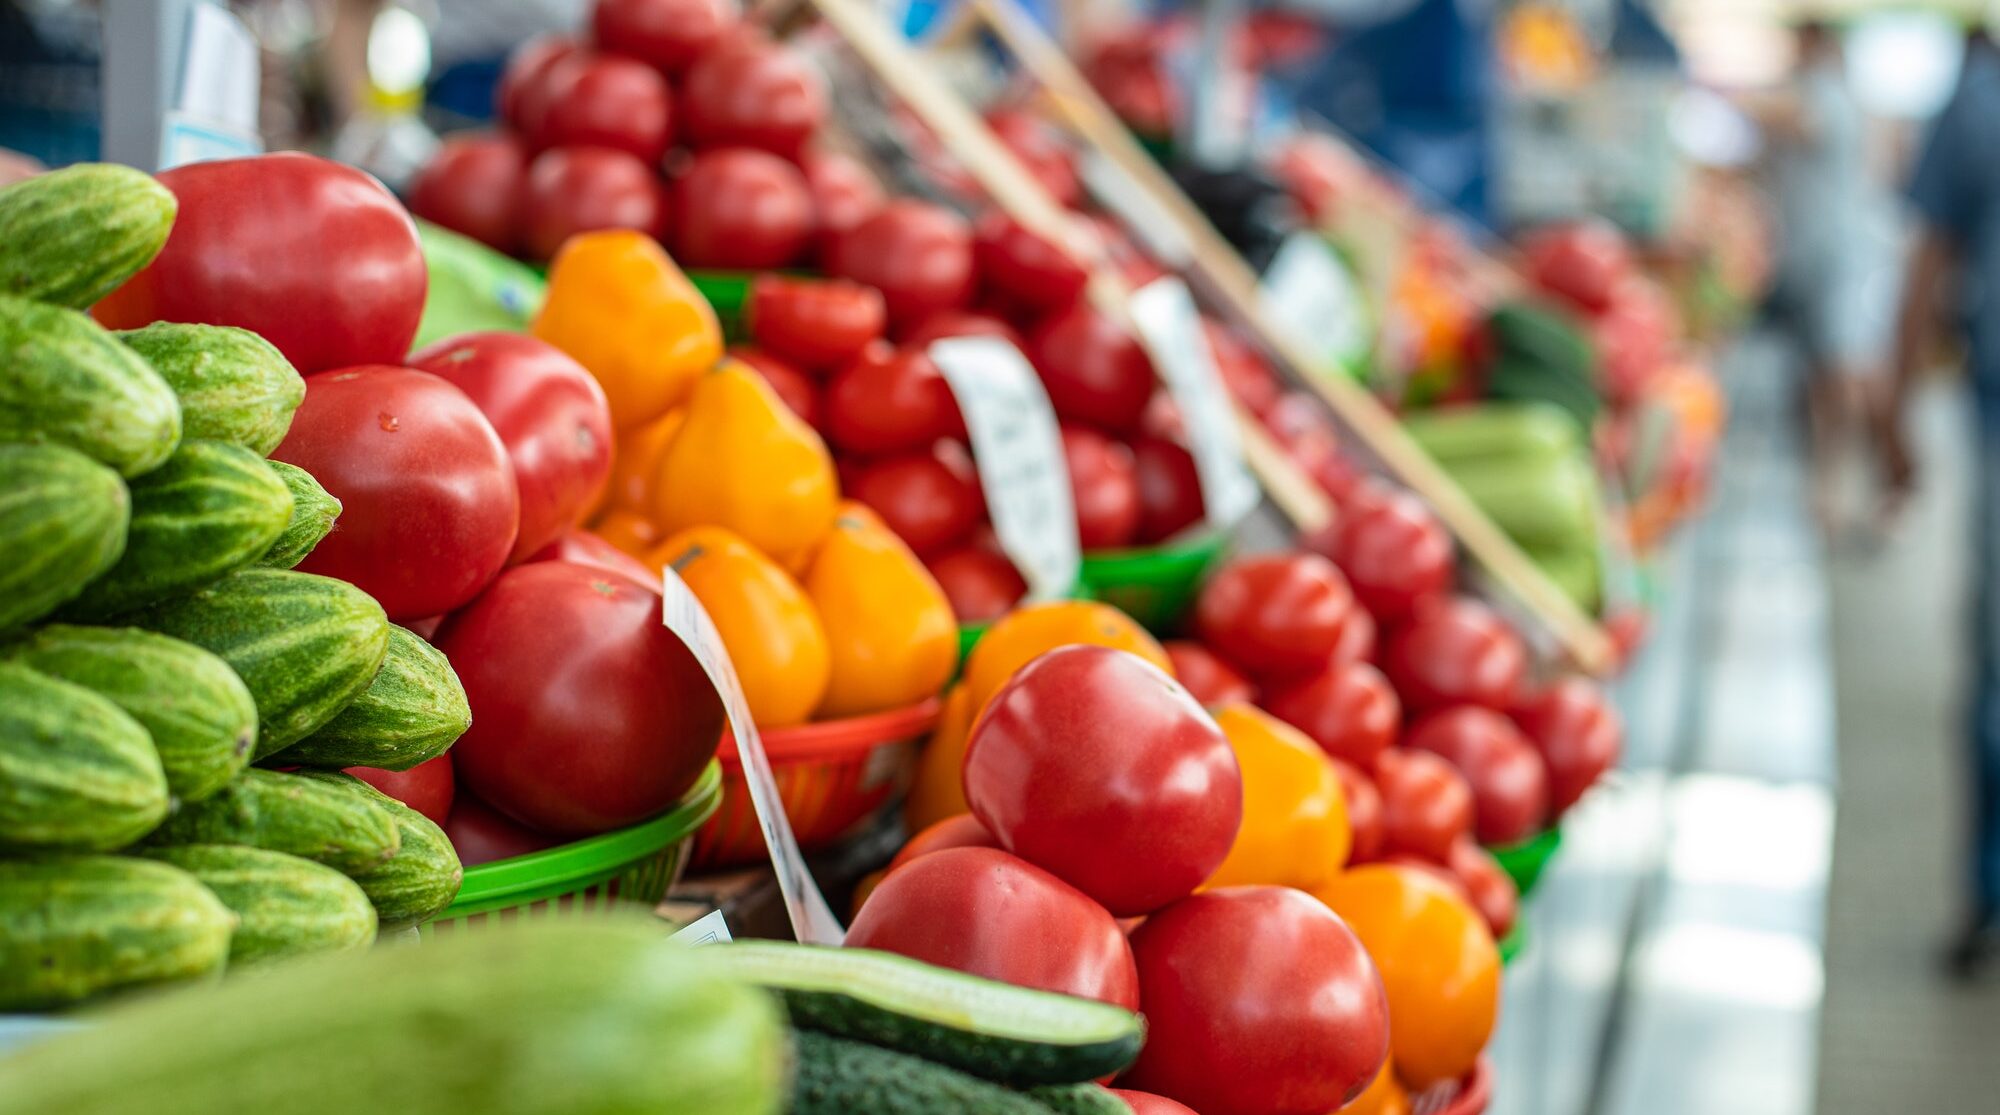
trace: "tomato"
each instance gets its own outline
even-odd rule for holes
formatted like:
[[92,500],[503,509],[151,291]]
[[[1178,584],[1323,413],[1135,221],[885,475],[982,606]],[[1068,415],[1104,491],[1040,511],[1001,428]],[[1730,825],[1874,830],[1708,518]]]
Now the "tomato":
[[657,165],[672,143],[674,133],[673,96],[665,78],[648,65],[634,59],[580,49],[552,65],[544,77],[547,88],[533,127],[526,136],[536,150],[562,146],[593,146],[625,151],[650,167]]
[[1349,865],[1374,861],[1382,855],[1385,841],[1382,798],[1373,781],[1359,768],[1340,759],[1332,759],[1344,793],[1350,832]]
[[1375,617],[1364,608],[1356,608],[1350,615],[1342,630],[1341,636],[1331,660],[1337,663],[1367,663],[1376,660],[1378,648],[1378,626]]
[[611,467],[612,435],[610,409],[601,386],[580,365],[549,343],[522,334],[493,332],[467,334],[440,341],[409,357],[411,366],[438,376],[463,390],[490,422],[506,448],[519,495],[521,520],[509,562],[519,562],[576,526],[608,481]]
[[587,530],[577,529],[562,535],[528,557],[528,562],[561,561],[621,575],[649,588],[659,583],[660,574],[629,554],[617,548],[597,534]]
[[940,438],[965,435],[964,421],[948,381],[923,349],[870,345],[831,378],[827,388],[827,435],[833,444],[845,452],[872,456],[921,450]]
[[1066,306],[1081,296],[1090,276],[1086,268],[1062,247],[1025,228],[1004,213],[996,210],[984,215],[975,227],[975,254],[981,280],[1015,303],[1033,309],[1053,309]]
[[1447,593],[1453,580],[1455,554],[1450,536],[1420,498],[1403,491],[1372,488],[1363,496],[1348,503],[1333,529],[1316,537],[1310,546],[1333,560],[1346,575],[1358,600],[1381,621],[1394,624],[1409,616],[1420,602]]
[[528,854],[555,846],[560,840],[526,828],[469,795],[459,795],[454,802],[451,812],[442,825],[464,868]]
[[941,553],[964,542],[983,516],[983,499],[971,460],[957,443],[943,442],[929,449],[883,458],[860,467],[846,493],[871,508],[920,556]]
[[1136,430],[1156,384],[1152,366],[1143,348],[1121,323],[1095,309],[1083,299],[1037,322],[1028,337],[1028,354],[1039,372],[1057,415],[1065,421],[1092,424],[1116,434]]
[[407,368],[367,365],[311,377],[288,434],[271,457],[306,469],[343,506],[338,525],[300,564],[301,571],[346,579],[376,598],[395,621],[450,612],[475,596],[508,561],[519,525],[519,495],[506,447],[476,405],[458,388],[436,376]]
[[1061,430],[1066,469],[1069,477],[1080,545],[1085,552],[1126,547],[1134,540],[1140,521],[1140,489],[1133,454],[1127,446],[1085,426],[1065,425]]
[[924,855],[956,847],[982,847],[999,849],[999,844],[988,830],[970,813],[954,816],[930,825],[910,838],[890,862],[889,870],[894,870]]
[[878,211],[885,204],[886,196],[880,184],[865,167],[849,155],[836,151],[812,150],[801,154],[800,162],[813,198],[817,230],[823,234],[851,229]]
[[1304,677],[1321,668],[1338,645],[1342,627],[1354,606],[1352,594],[1339,570],[1318,555],[1293,552],[1244,557],[1230,561],[1204,585],[1195,605],[1195,627],[1205,643],[1229,660],[1258,678]]
[[513,123],[520,132],[527,134],[539,127],[541,113],[545,111],[550,91],[549,75],[564,59],[587,48],[571,36],[542,34],[523,43],[509,55],[496,91],[496,103],[502,119]]
[[1227,857],[1243,818],[1242,783],[1235,755],[1218,725],[1185,690],[1158,668],[1127,652],[1099,646],[1068,646],[1049,651],[1026,665],[995,693],[972,730],[964,765],[964,786],[970,808],[1007,849],[1056,874],[1122,917],[1145,914],[1194,891]]
[[789,363],[765,351],[748,346],[734,346],[728,351],[731,356],[754,370],[793,413],[809,425],[818,427],[823,416],[818,385],[808,376]]
[[97,319],[111,329],[137,328],[157,320],[236,326],[254,331],[278,348],[303,375],[344,366],[401,361],[416,331],[427,289],[427,271],[413,221],[400,203],[366,172],[309,155],[286,153],[186,164],[156,175],[178,200],[179,210],[165,246],[151,262],[93,309]]
[[997,620],[975,646],[964,665],[963,680],[974,716],[1017,671],[1048,651],[1073,644],[1089,644],[1131,652],[1164,671],[1171,672],[1173,662],[1155,639],[1128,615],[1109,605],[1093,601],[1055,601],[1024,606]]
[[939,554],[928,561],[927,566],[945,593],[955,616],[962,625],[987,623],[1010,611],[1027,593],[1028,587],[1023,577],[1004,553],[975,543]]
[[1119,1083],[1174,1098],[1205,1115],[1258,1115],[1332,1112],[1362,1092],[1380,1068],[1389,1050],[1391,1005],[1363,944],[1339,916],[1308,894],[1281,887],[1238,887],[1206,892],[1177,903],[1147,919],[1130,937],[1149,1029],[1140,1057]]
[[406,770],[396,771],[364,767],[347,767],[345,772],[366,782],[388,796],[410,807],[436,824],[443,825],[453,808],[455,784],[450,753],[446,752]]
[[1380,672],[1368,664],[1330,661],[1324,668],[1301,679],[1270,688],[1263,707],[1307,734],[1328,754],[1365,770],[1372,769],[1377,758],[1395,742],[1401,723],[1401,706],[1394,690]]
[[823,259],[827,272],[872,286],[882,292],[892,323],[912,324],[939,311],[961,307],[971,300],[975,277],[971,230],[963,218],[945,207],[911,199],[894,199],[851,228],[833,231],[825,242]]
[[1502,715],[1479,707],[1463,706],[1434,711],[1414,723],[1404,737],[1404,746],[1436,754],[1452,764],[1470,785],[1474,801],[1475,832],[1481,844],[1506,845],[1520,842],[1542,830],[1548,815],[1548,780],[1540,758],[1514,724]]
[[809,244],[813,223],[811,196],[797,167],[777,156],[749,147],[720,147],[697,153],[673,185],[675,257],[683,266],[738,269],[784,267],[800,259]]
[[1072,209],[1079,208],[1084,200],[1082,186],[1073,158],[1057,131],[1031,110],[1002,108],[990,111],[986,116],[986,124],[1060,206]]
[[1283,390],[1281,383],[1270,367],[1254,350],[1227,327],[1211,318],[1203,316],[1202,326],[1222,382],[1236,401],[1255,414],[1262,416],[1275,406]]
[[957,309],[946,309],[925,317],[902,335],[901,342],[907,348],[926,349],[935,341],[951,337],[977,336],[992,337],[1007,341],[1018,350],[1024,349],[1025,342],[1018,331],[1004,320],[991,314]]
[[1417,610],[1408,623],[1390,638],[1383,657],[1385,672],[1395,685],[1408,713],[1417,714],[1453,704],[1473,704],[1501,710],[1512,705],[1527,673],[1527,651],[1519,635],[1491,608],[1467,597],[1440,598]]
[[746,312],[747,329],[755,343],[808,369],[834,368],[856,358],[870,342],[882,336],[886,325],[886,310],[880,293],[873,288],[842,280],[813,280],[766,274],[758,276],[751,284]]
[[1132,1109],[1133,1115],[1197,1115],[1191,1108],[1165,1097],[1126,1089],[1108,1089],[1111,1093],[1121,1099]]
[[791,159],[818,128],[828,112],[825,80],[803,57],[781,45],[739,35],[706,51],[689,66],[682,83],[683,121],[687,138],[698,148],[738,145],[760,148]]
[[1507,938],[1518,918],[1520,896],[1515,883],[1490,852],[1471,841],[1461,840],[1454,844],[1447,866],[1457,878],[1471,904],[1478,911],[1495,940]]
[[520,199],[527,175],[528,153],[518,139],[506,133],[460,132],[444,137],[437,152],[412,180],[408,188],[409,210],[418,217],[479,241],[503,253],[514,253],[520,220]]
[[1382,800],[1384,851],[1408,853],[1441,865],[1448,859],[1453,842],[1471,835],[1475,810],[1471,788],[1452,764],[1429,752],[1391,748],[1376,759],[1375,781]]
[[1141,435],[1132,444],[1138,489],[1140,520],[1136,540],[1144,545],[1160,542],[1201,521],[1205,513],[1197,467],[1191,452],[1177,442],[1160,437]]
[[636,58],[670,76],[683,72],[737,24],[738,13],[732,0],[600,0],[592,6],[593,39],[604,50]]
[[544,151],[531,162],[523,191],[521,245],[532,259],[550,260],[570,237],[578,233],[606,229],[633,229],[658,239],[664,232],[668,215],[664,192],[650,167],[629,153],[604,148],[566,147]]
[[1623,722],[1600,686],[1584,678],[1572,676],[1559,679],[1511,711],[1514,719],[1541,756],[1547,771],[1550,810],[1553,817],[1565,812],[1618,761],[1623,741]]
[[568,562],[534,562],[505,571],[477,600],[448,619],[436,642],[460,678],[473,712],[473,725],[451,750],[458,776],[477,797],[524,825],[553,834],[582,836],[624,827],[668,809],[686,792],[715,753],[725,723],[720,699],[689,649],[661,623],[661,597],[642,585]]
[[1164,643],[1164,648],[1172,662],[1174,675],[1196,700],[1209,707],[1235,702],[1256,703],[1259,697],[1256,687],[1226,662],[1197,642],[1177,640]]
[[1666,367],[1672,355],[1674,342],[1682,331],[1678,313],[1667,292],[1651,279],[1635,276],[1620,282],[1602,316],[1592,323],[1591,331],[1600,357],[1599,389],[1613,406],[1630,407],[1641,401],[1650,385]]
[[1606,221],[1589,221],[1543,231],[1530,237],[1524,248],[1525,266],[1533,282],[1577,308],[1593,314],[1609,309],[1617,285],[1637,268],[1623,233]]
[[1140,989],[1131,950],[1111,915],[1080,891],[1042,869],[995,848],[960,847],[925,855],[888,874],[855,918],[844,940],[847,947],[880,949],[936,965],[1026,987],[1098,1000],[1137,1010]]

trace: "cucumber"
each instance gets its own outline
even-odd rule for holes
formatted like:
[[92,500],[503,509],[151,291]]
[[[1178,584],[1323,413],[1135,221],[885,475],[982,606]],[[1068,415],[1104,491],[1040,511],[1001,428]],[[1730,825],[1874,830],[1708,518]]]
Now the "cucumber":
[[1028,1096],[989,1081],[913,1055],[808,1030],[798,1030],[793,1034],[797,1056],[790,1115],[963,1115],[1051,1115],[1050,1109]]
[[131,514],[125,550],[119,561],[59,612],[65,619],[99,621],[197,589],[260,556],[285,529],[292,511],[290,490],[259,456],[241,447],[218,441],[186,440],[162,466],[131,482]]
[[782,1110],[787,1039],[779,1013],[769,997],[706,972],[698,955],[664,941],[656,921],[594,918],[524,920],[430,940],[415,948],[383,948],[299,961],[244,979],[127,1005],[98,1015],[89,1028],[41,1042],[0,1062],[0,1115],[253,1115],[345,1115],[390,1111],[403,1115],[775,1115]]
[[147,173],[109,162],[76,165],[0,187],[0,293],[80,309],[90,306],[147,265],[165,245],[178,210],[175,196]]
[[1118,1073],[1135,1061],[1145,1037],[1140,1016],[1109,1004],[1004,984],[875,950],[822,948],[760,941],[731,944],[704,955],[706,965],[780,992],[796,1025],[897,1050],[1000,1082],[1017,1085],[1078,1083]]
[[1406,431],[1447,469],[1455,472],[1467,465],[1495,460],[1548,460],[1572,457],[1583,450],[1581,426],[1562,408],[1542,403],[1510,403],[1460,407],[1405,415],[1403,422]]
[[169,799],[166,778],[147,731],[110,700],[83,687],[47,676],[18,662],[0,662],[0,851],[111,851],[131,844],[156,826],[168,811]]
[[360,887],[338,871],[306,859],[256,848],[222,845],[186,845],[147,849],[141,854],[188,872],[236,915],[237,924],[229,942],[228,963],[233,967],[312,954],[365,948],[375,941],[377,930],[375,911]]
[[40,618],[81,592],[89,582],[116,564],[125,547],[130,505],[126,485],[112,469],[73,449],[50,445],[0,444],[0,632]]
[[305,470],[285,462],[267,461],[267,465],[286,485],[292,494],[292,511],[285,529],[254,564],[275,569],[293,569],[331,532],[342,509],[341,502],[329,493]]
[[463,868],[453,845],[441,828],[420,813],[349,774],[320,771],[297,775],[338,789],[386,810],[396,823],[399,846],[389,860],[349,874],[366,893],[385,927],[395,928],[420,924],[447,908],[456,897],[463,879]]
[[43,673],[80,685],[110,699],[146,729],[158,754],[170,792],[182,801],[200,801],[223,787],[245,769],[256,738],[256,706],[248,690],[225,661],[192,644],[143,630],[88,627],[51,624],[37,629],[9,653],[19,661]]
[[[236,919],[217,897],[187,873],[168,865],[120,856],[47,854],[23,859],[0,859],[0,1012],[64,1006],[116,988],[196,978],[224,968]],[[12,1090],[0,1085],[0,1105]]]
[[77,311],[0,295],[0,381],[0,442],[51,442],[77,449],[129,478],[156,468],[170,456],[181,438],[181,410],[172,389],[146,362],[86,316]]
[[264,458],[281,443],[305,394],[305,381],[279,350],[254,332],[229,326],[158,322],[142,328],[115,333],[117,338],[144,358],[174,390],[181,404],[184,438],[212,439],[238,445]]
[[329,723],[304,740],[276,754],[270,761],[274,765],[344,768],[356,765],[402,772],[444,753],[471,725],[471,713],[465,692],[445,656],[409,630],[392,624],[386,659],[368,689]]
[[1100,1085],[1092,1084],[1050,1085],[1028,1089],[1025,1094],[1057,1115],[1131,1115],[1131,1107]]
[[1594,471],[1588,459],[1580,455],[1548,459],[1492,459],[1451,469],[1464,491],[1502,530],[1526,549],[1568,549],[1594,545],[1597,536],[1598,496]]
[[395,816],[374,800],[349,789],[298,775],[252,768],[214,795],[196,803],[185,803],[146,840],[149,846],[204,844],[239,845],[279,852],[311,860],[350,874],[385,865],[400,849],[400,832]]

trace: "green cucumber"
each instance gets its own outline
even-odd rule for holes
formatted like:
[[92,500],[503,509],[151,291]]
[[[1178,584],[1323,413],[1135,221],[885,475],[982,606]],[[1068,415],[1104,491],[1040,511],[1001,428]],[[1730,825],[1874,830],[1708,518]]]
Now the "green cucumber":
[[779,992],[797,1025],[894,1049],[1011,1085],[1078,1083],[1117,1073],[1135,1061],[1145,1036],[1140,1016],[1109,1004],[1018,987],[941,968],[885,952],[756,941],[717,947],[705,963]]
[[92,305],[151,262],[165,244],[177,213],[177,199],[168,189],[143,172],[115,163],[78,164],[0,187],[0,293],[81,309]]
[[116,564],[125,547],[130,504],[126,485],[112,469],[75,450],[55,445],[0,444],[0,632],[40,618],[81,592],[92,580]]
[[[222,970],[227,958],[236,918],[218,898],[187,873],[168,865],[121,856],[50,854],[21,859],[0,859],[0,1012],[65,1006],[112,989],[195,978]],[[0,1098],[10,1095],[11,1086],[0,1086]]]
[[154,469],[171,455],[181,437],[181,410],[172,389],[146,362],[85,315],[77,311],[0,295],[0,382],[0,442],[50,442],[76,448],[129,478]]
[[109,851],[127,846],[155,827],[167,814],[170,798],[161,762],[144,727],[110,700],[76,684],[50,677],[17,662],[0,662],[0,851]]
[[329,493],[305,470],[285,462],[267,460],[266,465],[286,484],[292,495],[292,512],[285,529],[254,564],[275,569],[293,569],[331,532],[342,509],[341,502]]
[[298,775],[252,768],[211,797],[183,805],[146,840],[149,846],[204,844],[239,845],[280,852],[321,863],[350,874],[386,864],[400,849],[400,831],[395,816],[374,800],[343,785],[333,785]]
[[1451,472],[1471,500],[1521,546],[1531,549],[1563,549],[1595,546],[1600,500],[1591,460],[1581,454],[1555,458],[1493,459],[1451,468]]
[[183,437],[224,441],[267,457],[282,441],[305,394],[305,381],[280,351],[253,331],[227,326],[166,322],[157,322],[142,328],[115,333],[117,338],[145,359],[176,392],[182,407]]
[[1451,408],[1405,415],[1403,428],[1428,452],[1451,472],[1490,461],[1545,460],[1569,458],[1583,450],[1582,429],[1568,411],[1545,403],[1506,403]]
[[358,885],[338,871],[306,859],[256,848],[224,845],[185,845],[145,849],[143,855],[186,871],[218,897],[239,919],[229,944],[228,964],[233,967],[313,954],[365,948],[376,940],[377,921],[374,909]]
[[323,728],[268,760],[274,765],[342,768],[356,766],[403,771],[443,754],[471,725],[471,711],[462,685],[443,654],[407,629],[392,624],[386,660],[367,690]]
[[400,846],[389,860],[362,870],[348,872],[372,901],[384,926],[393,928],[421,924],[449,906],[456,896],[463,881],[463,868],[453,845],[441,828],[418,812],[353,776],[337,772],[307,772],[297,775],[342,790],[385,809],[395,821]]
[[1029,1089],[1024,1093],[1057,1115],[1132,1115],[1130,1106],[1101,1086],[1091,1084],[1049,1085]]
[[938,1115],[947,1111],[956,1115],[1051,1115],[1050,1109],[1028,1096],[989,1081],[909,1054],[806,1029],[793,1034],[797,1056],[790,1115]]

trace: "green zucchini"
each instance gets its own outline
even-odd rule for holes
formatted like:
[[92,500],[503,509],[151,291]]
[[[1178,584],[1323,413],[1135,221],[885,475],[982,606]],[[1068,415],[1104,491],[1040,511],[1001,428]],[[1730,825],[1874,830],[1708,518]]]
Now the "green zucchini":
[[1023,1115],[1052,1115],[1051,1109],[1024,1094],[967,1073],[905,1053],[808,1030],[798,1030],[794,1036],[797,1058],[790,1115]]

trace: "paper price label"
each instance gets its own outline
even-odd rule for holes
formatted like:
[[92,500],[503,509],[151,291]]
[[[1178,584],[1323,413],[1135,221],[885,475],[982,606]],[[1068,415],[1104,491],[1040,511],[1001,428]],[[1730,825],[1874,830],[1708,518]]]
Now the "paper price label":
[[1289,235],[1270,264],[1260,285],[1260,300],[1266,313],[1303,346],[1337,368],[1344,370],[1365,361],[1373,346],[1372,328],[1363,293],[1353,274],[1330,245],[1314,232],[1297,232]]
[[1209,525],[1228,530],[1255,508],[1262,495],[1245,462],[1234,403],[1222,383],[1191,293],[1180,279],[1168,276],[1149,283],[1130,298],[1129,310],[1142,342],[1182,414],[1197,470]]
[[804,944],[841,945],[845,933],[810,874],[780,798],[768,757],[748,708],[747,701],[718,632],[702,605],[671,567],[665,567],[662,575],[663,619],[666,626],[682,639],[719,693],[742,761],[745,779],[796,938]]
[[1022,572],[1032,601],[1058,600],[1072,591],[1078,580],[1081,558],[1072,494],[1058,423],[1045,391],[1027,359],[1010,342],[989,336],[940,339],[927,350],[948,382],[966,421],[988,508],[1002,550]]
[[669,939],[690,946],[698,946],[729,943],[734,940],[723,912],[718,909],[710,912],[674,933]]

